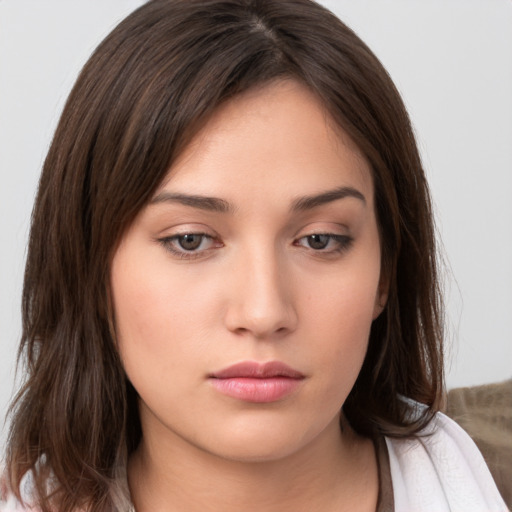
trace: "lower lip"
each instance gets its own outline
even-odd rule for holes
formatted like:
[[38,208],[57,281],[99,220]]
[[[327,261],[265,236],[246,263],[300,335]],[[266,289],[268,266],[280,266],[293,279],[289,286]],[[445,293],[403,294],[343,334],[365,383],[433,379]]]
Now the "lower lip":
[[214,388],[223,394],[233,398],[249,402],[260,403],[268,403],[280,400],[288,396],[294,392],[300,384],[302,379],[298,379],[286,377],[258,378],[248,378],[237,377],[233,378],[211,378],[210,381]]

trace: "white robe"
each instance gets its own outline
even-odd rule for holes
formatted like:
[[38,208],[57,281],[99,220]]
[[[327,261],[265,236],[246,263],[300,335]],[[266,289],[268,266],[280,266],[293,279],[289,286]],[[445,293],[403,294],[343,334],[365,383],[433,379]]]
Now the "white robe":
[[[391,478],[394,496],[395,512],[507,512],[508,510],[499,492],[480,452],[467,433],[452,420],[443,414],[439,413],[421,434],[410,439],[399,439],[385,438],[389,454]],[[38,510],[33,508],[24,508],[11,497],[6,501],[0,501],[0,512],[25,512]],[[30,478],[24,479],[24,496],[30,496]],[[129,512],[133,509],[128,504],[122,512]]]
[[438,413],[434,419],[420,435],[410,439],[396,439],[386,438],[389,455],[391,476],[395,503],[395,512],[507,512],[508,508],[501,497],[483,457],[470,437],[459,425],[442,413]]

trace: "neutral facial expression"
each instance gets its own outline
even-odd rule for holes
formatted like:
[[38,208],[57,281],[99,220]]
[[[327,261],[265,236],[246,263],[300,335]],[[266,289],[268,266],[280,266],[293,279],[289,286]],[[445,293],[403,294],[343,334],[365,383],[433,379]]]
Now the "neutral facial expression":
[[340,410],[357,377],[365,356],[371,324],[380,312],[384,297],[380,281],[381,257],[370,167],[350,138],[334,124],[317,98],[306,87],[287,79],[241,95],[220,106],[173,165],[150,203],[143,209],[125,235],[113,258],[111,277],[119,349],[127,375],[140,396],[140,412],[145,436],[238,460],[262,460],[283,457],[303,449],[338,428]]

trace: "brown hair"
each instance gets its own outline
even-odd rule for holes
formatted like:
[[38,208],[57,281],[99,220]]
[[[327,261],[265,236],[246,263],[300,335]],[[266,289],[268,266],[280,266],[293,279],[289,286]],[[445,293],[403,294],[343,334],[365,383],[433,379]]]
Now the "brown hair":
[[[43,168],[33,214],[23,295],[23,331],[19,355],[25,357],[28,376],[11,409],[12,418],[7,461],[12,487],[19,492],[21,477],[31,469],[42,510],[47,512],[55,502],[61,512],[69,512],[83,506],[92,511],[119,509],[115,495],[119,474],[141,437],[136,394],[126,378],[116,348],[109,294],[109,266],[117,244],[138,212],[146,204],[195,130],[221,103],[246,90],[286,76],[298,80],[318,96],[334,120],[350,135],[372,165],[377,215],[381,235],[383,273],[390,284],[387,307],[372,326],[367,356],[357,381],[344,406],[345,416],[362,435],[410,436],[426,425],[438,409],[443,385],[441,309],[431,206],[426,182],[407,112],[388,74],[367,46],[329,11],[309,0],[152,0],[131,14],[102,42],[83,69],[66,104]],[[408,398],[427,405],[413,416]]]

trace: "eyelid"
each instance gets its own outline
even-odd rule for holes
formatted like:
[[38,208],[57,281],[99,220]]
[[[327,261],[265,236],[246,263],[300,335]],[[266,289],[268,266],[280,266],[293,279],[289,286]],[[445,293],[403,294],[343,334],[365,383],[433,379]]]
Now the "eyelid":
[[[184,229],[174,233],[161,237],[156,240],[163,246],[163,248],[172,255],[181,259],[186,259],[190,260],[207,256],[211,250],[224,246],[223,245],[216,236],[202,231],[188,229]],[[201,246],[204,240],[210,240],[210,246],[206,248],[188,250],[178,247],[174,244],[181,238],[189,235],[202,237]]]
[[[307,250],[317,254],[331,254],[343,252],[349,249],[353,243],[354,240],[352,236],[343,234],[339,234],[326,232],[316,231],[297,238],[295,239],[294,244]],[[308,247],[298,242],[316,236],[322,236],[329,237],[328,245],[333,241],[336,243],[336,247],[326,248],[320,248]]]
[[[351,227],[345,222],[339,222],[345,219],[339,219],[317,218],[303,225],[297,230],[293,239],[293,245],[301,249],[306,253],[309,253],[319,257],[326,257],[339,255],[344,252],[349,250],[353,244],[354,240]],[[321,235],[329,237],[328,247],[324,248],[318,248],[310,247],[307,238],[316,235]]]
[[328,215],[323,214],[319,216],[314,216],[317,218],[299,218],[294,231],[294,238],[299,238],[303,236],[307,236],[313,234],[326,234],[341,235],[348,234],[351,230],[352,220],[349,224],[348,219],[342,218],[332,218],[328,221]]
[[[154,238],[161,246],[172,255],[181,259],[192,259],[206,257],[214,250],[224,246],[218,235],[210,230],[207,225],[180,225],[168,234]],[[340,231],[347,231],[348,227],[343,224],[328,222],[315,222],[301,229],[293,239],[292,245],[302,248],[306,251],[325,256],[343,252],[349,249],[354,240],[352,236]],[[179,242],[181,238],[188,235],[202,238],[198,247],[188,249]],[[308,244],[308,237],[321,236],[328,238],[325,248]]]

